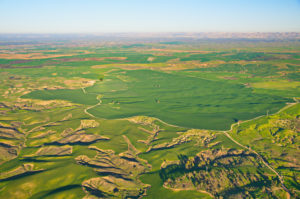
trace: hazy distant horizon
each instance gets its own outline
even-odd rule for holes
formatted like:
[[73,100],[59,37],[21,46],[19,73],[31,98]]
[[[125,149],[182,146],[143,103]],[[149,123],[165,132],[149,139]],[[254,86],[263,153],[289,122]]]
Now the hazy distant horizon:
[[280,39],[289,38],[296,39],[300,39],[300,32],[104,32],[100,33],[101,32],[97,33],[0,33],[0,39],[3,38],[53,38],[57,37],[84,38],[89,38],[93,37],[95,38],[102,37],[125,38],[171,38],[175,39],[182,38],[190,39],[221,38],[253,38],[260,39],[258,38],[264,39],[268,38],[272,39],[276,38]]
[[131,0],[124,1],[122,0],[100,1],[92,0],[45,0],[41,1],[37,0],[0,0],[0,33],[17,34],[82,34],[105,33],[119,33],[130,32],[134,33],[165,32],[186,32],[184,33],[202,32],[300,32],[300,0],[245,0],[241,1],[237,0],[212,0],[208,1],[202,0],[147,0],[149,1]]
[[44,32],[46,33],[38,32],[0,32],[0,35],[14,35],[12,34],[19,35],[73,35],[98,35],[119,34],[147,34],[151,34],[155,35],[164,34],[164,35],[171,34],[208,34],[212,33],[221,34],[267,34],[273,34],[296,33],[300,33],[300,29],[299,31],[250,31],[246,32],[240,31],[195,31],[185,32],[173,31],[155,32],[139,31],[141,32],[135,31],[129,31],[109,32],[63,32],[65,33],[57,32]]

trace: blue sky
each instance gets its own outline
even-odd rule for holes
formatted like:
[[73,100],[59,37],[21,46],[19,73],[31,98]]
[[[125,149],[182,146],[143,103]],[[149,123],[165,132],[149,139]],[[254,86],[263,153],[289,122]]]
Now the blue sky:
[[258,32],[276,32],[295,31],[300,32],[300,0],[0,0],[0,33],[90,33],[113,32]]

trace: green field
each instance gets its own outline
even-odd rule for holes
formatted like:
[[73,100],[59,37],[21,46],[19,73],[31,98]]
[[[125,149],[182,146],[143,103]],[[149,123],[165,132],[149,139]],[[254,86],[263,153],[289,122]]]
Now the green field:
[[286,102],[290,102],[291,100],[281,97],[265,94],[255,94],[252,89],[241,85],[219,82],[169,73],[147,70],[136,70],[132,71],[116,71],[108,74],[103,82],[99,82],[93,86],[86,88],[86,94],[80,90],[58,90],[36,91],[22,97],[48,100],[59,99],[87,105],[97,104],[96,95],[102,95],[102,104],[88,111],[94,115],[101,118],[111,119],[124,118],[141,115],[158,118],[168,123],[180,126],[192,128],[224,130],[229,129],[231,124],[239,120],[247,120],[266,113],[266,111],[272,113],[277,111],[284,106]]

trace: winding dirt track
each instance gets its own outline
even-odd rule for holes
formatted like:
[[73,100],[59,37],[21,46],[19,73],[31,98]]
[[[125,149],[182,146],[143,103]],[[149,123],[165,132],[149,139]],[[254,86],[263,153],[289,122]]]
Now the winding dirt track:
[[[89,107],[85,108],[84,111],[86,114],[90,116],[95,118],[96,117],[92,114],[88,112],[88,110],[100,105],[101,105],[102,101],[100,97],[98,95],[97,97],[98,103]],[[85,89],[86,88],[82,88],[83,93],[86,94],[87,94],[87,93]]]
[[266,162],[262,156],[258,153],[249,147],[249,148],[243,145],[237,141],[232,138],[228,133],[227,131],[222,132],[231,140],[235,143],[241,147],[247,149],[245,150],[249,150],[249,151],[254,153],[255,154],[256,154],[260,161],[274,173],[275,173],[277,177],[278,177],[281,184],[283,188],[286,192],[290,193],[290,192],[284,184],[284,181],[283,176],[282,176]]
[[[284,183],[284,179],[275,169],[271,167],[259,153],[249,147],[243,145],[236,140],[228,134],[233,130],[233,127],[242,123],[243,123],[251,121],[262,117],[266,115],[262,115],[252,119],[237,123],[231,125],[231,129],[227,131],[222,131],[224,135],[226,135],[228,138],[241,147],[246,149],[247,150],[256,154],[260,161],[274,173],[275,173],[279,180],[284,190],[289,194],[291,194],[291,193],[287,188]],[[299,103],[299,102],[294,96],[293,100],[294,98],[295,103],[290,103],[286,106],[281,109],[277,112],[270,115],[274,115],[279,113],[285,110],[290,107],[295,105]],[[287,196],[288,198],[290,197],[288,196]]]

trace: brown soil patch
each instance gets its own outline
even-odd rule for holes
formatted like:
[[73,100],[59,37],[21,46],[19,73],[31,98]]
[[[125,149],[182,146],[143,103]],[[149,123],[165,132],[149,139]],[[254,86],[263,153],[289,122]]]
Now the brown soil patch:
[[232,76],[219,76],[218,78],[230,80],[237,80],[237,78]]
[[72,148],[73,150],[72,146],[64,146],[60,147],[54,146],[51,146],[47,147],[43,147],[38,150],[35,154],[37,156],[61,156],[68,155],[72,154]]
[[207,51],[191,50],[183,50],[167,49],[150,49],[145,51],[152,51],[167,52],[181,52],[196,53],[205,53],[203,54],[214,52],[212,51]]
[[96,61],[111,60],[125,60],[128,58],[126,57],[102,57],[98,58],[94,57],[91,57],[87,58],[71,58],[57,59],[57,60],[65,62],[81,61]]
[[95,82],[95,80],[91,80],[83,78],[79,78],[81,79],[65,80],[64,83],[67,87],[85,87],[92,86]]
[[[62,54],[58,55],[52,54],[47,55],[42,53],[33,53],[23,54],[19,54],[9,53],[11,54],[6,53],[4,54],[0,54],[0,58],[3,59],[25,59],[25,60],[29,59],[39,59],[52,58],[68,56],[73,56],[76,54]],[[25,63],[24,60],[20,60],[22,61],[21,62],[17,61],[17,62],[21,63]]]

